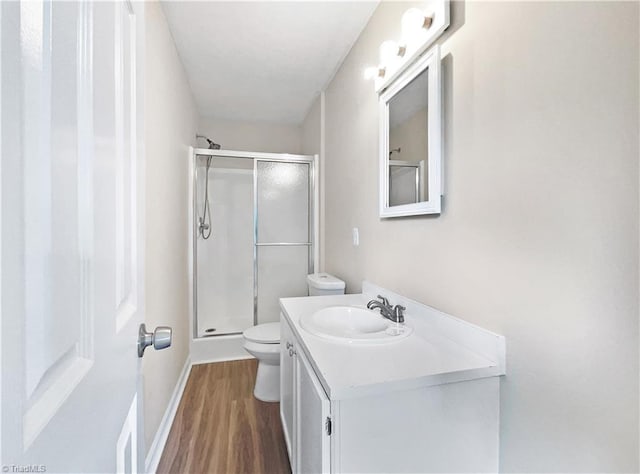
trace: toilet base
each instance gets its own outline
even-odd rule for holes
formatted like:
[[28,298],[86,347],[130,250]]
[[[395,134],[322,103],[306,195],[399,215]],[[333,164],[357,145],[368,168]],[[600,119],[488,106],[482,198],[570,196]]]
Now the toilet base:
[[270,364],[259,360],[254,391],[254,396],[259,400],[266,402],[280,402],[280,367],[279,363],[276,365]]

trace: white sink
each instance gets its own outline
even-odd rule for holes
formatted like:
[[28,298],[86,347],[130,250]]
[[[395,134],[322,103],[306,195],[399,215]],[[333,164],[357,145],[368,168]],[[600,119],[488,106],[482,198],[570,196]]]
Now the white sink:
[[383,317],[377,312],[365,308],[354,306],[333,306],[322,309],[311,314],[304,314],[300,320],[300,326],[305,330],[317,336],[338,341],[352,343],[379,343],[394,342],[411,335],[412,329],[404,324],[395,323]]

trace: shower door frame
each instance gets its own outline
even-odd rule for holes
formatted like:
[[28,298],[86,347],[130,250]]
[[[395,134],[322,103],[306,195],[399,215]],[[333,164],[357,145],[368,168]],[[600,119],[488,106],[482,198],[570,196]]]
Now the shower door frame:
[[[192,308],[192,339],[197,340],[210,339],[220,337],[241,335],[243,331],[203,336],[198,336],[198,274],[197,245],[198,241],[197,176],[197,156],[210,156],[214,158],[228,158],[253,159],[253,326],[258,325],[258,247],[293,246],[306,246],[308,250],[308,274],[313,273],[318,264],[318,256],[316,251],[318,226],[318,199],[316,182],[318,171],[318,155],[304,155],[281,153],[251,152],[227,150],[217,150],[197,148],[192,148],[191,158],[192,162],[192,214],[191,218],[192,240]],[[284,242],[258,243],[258,162],[277,162],[307,164],[309,169],[308,242]],[[213,220],[209,223],[213,230]]]
[[392,186],[392,178],[391,174],[392,172],[391,167],[404,168],[415,168],[415,203],[421,202],[421,176],[424,172],[424,160],[417,162],[406,161],[398,160],[388,160],[389,171],[388,176],[388,187],[389,201],[390,201]]

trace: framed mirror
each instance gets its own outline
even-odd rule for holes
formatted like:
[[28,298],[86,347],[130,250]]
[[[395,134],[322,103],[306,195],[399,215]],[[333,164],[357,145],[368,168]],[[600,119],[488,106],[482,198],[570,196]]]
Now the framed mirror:
[[439,214],[441,210],[442,178],[442,99],[439,46],[435,46],[402,73],[379,97],[380,117],[380,217],[384,218],[428,214]]

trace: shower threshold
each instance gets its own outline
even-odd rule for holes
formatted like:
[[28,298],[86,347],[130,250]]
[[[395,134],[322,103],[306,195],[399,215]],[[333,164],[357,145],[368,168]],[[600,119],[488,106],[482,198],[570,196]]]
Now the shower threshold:
[[213,318],[202,317],[198,322],[198,327],[197,338],[209,338],[218,336],[237,335],[242,334],[247,329],[253,326],[253,316],[249,317],[245,316],[222,318],[219,317]]

